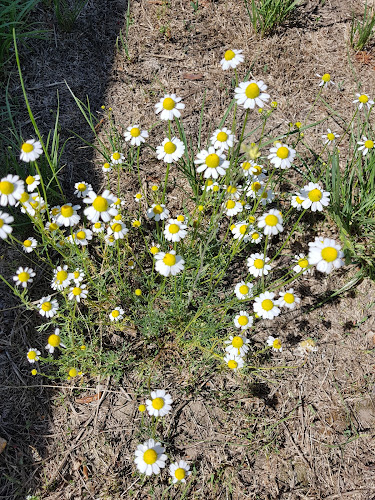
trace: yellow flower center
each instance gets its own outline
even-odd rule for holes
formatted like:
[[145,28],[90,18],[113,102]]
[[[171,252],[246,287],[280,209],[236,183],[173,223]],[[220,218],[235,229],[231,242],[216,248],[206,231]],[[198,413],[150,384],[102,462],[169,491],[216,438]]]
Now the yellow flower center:
[[103,197],[101,196],[97,196],[93,202],[93,206],[95,210],[99,212],[103,212],[107,210],[108,208],[108,204],[107,200]]
[[246,233],[247,229],[248,226],[245,224],[244,224],[240,226],[239,230],[240,234],[244,235]]
[[65,270],[61,270],[57,272],[56,277],[56,281],[60,283],[61,284],[67,279],[68,275],[68,274]]
[[26,153],[29,153],[33,151],[34,149],[34,148],[33,144],[28,143],[24,143],[22,146],[22,151]]
[[231,369],[236,369],[238,365],[238,363],[234,360],[229,360],[228,363],[228,367]]
[[23,193],[22,194],[20,200],[21,203],[24,203],[28,201],[30,197],[31,196],[27,193],[25,192]]
[[74,271],[74,272],[73,274],[75,279],[78,279],[80,276],[80,272],[78,271]]
[[30,276],[28,272],[21,272],[18,276],[18,280],[21,282],[27,282],[29,280]]
[[150,252],[154,255],[159,252],[159,249],[156,247],[154,246],[150,248]]
[[300,260],[299,258],[298,264],[301,268],[305,268],[308,267],[308,260],[305,258],[301,258]]
[[274,347],[272,348],[279,349],[281,348],[281,342],[278,338],[274,340],[272,346]]
[[274,306],[274,305],[273,301],[269,299],[264,299],[261,304],[262,308],[266,311],[270,311]]
[[24,241],[23,244],[25,247],[31,247],[32,245],[32,241],[28,239]]
[[74,287],[72,290],[73,295],[75,296],[79,296],[81,294],[82,290],[80,287]]
[[264,261],[261,259],[255,259],[254,263],[254,267],[257,269],[262,269],[264,266]]
[[338,251],[333,247],[326,247],[322,249],[321,254],[322,258],[327,262],[332,262],[336,259],[338,255]]
[[155,205],[155,207],[153,207],[153,210],[154,214],[161,214],[163,211],[163,207],[162,209],[161,205]]
[[76,233],[76,235],[77,239],[81,240],[85,239],[86,235],[87,234],[83,231],[80,231]]
[[149,465],[150,465],[154,464],[157,460],[157,454],[155,450],[153,449],[149,449],[144,453],[143,458],[144,462]]
[[214,153],[213,153],[211,154],[210,154],[206,157],[205,162],[208,168],[216,168],[218,167],[220,163],[220,159],[218,155]]
[[364,146],[365,144],[365,148],[370,149],[372,149],[374,146],[374,142],[371,140],[366,140]]
[[217,140],[221,142],[225,142],[228,138],[228,134],[226,134],[226,133],[222,131],[223,132],[219,132],[217,136]]
[[72,216],[74,212],[73,208],[69,205],[65,205],[61,207],[61,215],[64,217],[68,218]]
[[103,168],[107,169],[111,168],[111,166],[107,161],[103,166]]
[[249,287],[246,285],[241,285],[239,289],[239,292],[244,295],[248,294],[249,292]]
[[319,189],[315,188],[316,189],[311,190],[308,195],[309,199],[313,202],[321,201],[320,200],[323,195],[321,191]]
[[25,181],[27,185],[31,185],[35,180],[35,178],[34,177],[30,175],[30,176],[27,177]]
[[245,93],[247,98],[254,99],[259,96],[260,92],[259,86],[255,83],[250,83],[247,87],[245,91]]
[[185,478],[186,474],[185,470],[182,468],[177,468],[175,472],[175,476],[177,480],[181,480]]
[[326,83],[330,81],[331,77],[330,74],[327,73],[322,76],[322,80]]
[[49,336],[48,340],[48,344],[53,347],[56,347],[60,345],[60,337],[58,335],[54,334],[53,334]]
[[240,348],[242,347],[244,343],[242,338],[239,336],[234,336],[232,342],[232,346],[236,348]]
[[0,219],[0,229],[4,224],[4,220],[2,219]]
[[227,50],[225,53],[224,57],[226,61],[232,60],[235,56],[235,54],[233,50]]
[[267,226],[276,226],[278,222],[278,217],[274,215],[270,214],[271,215],[267,215],[265,219],[265,222]]
[[260,236],[259,233],[255,232],[251,235],[251,237],[253,240],[257,240],[259,237]]
[[241,315],[238,319],[238,323],[242,326],[243,326],[247,325],[249,321],[247,317],[248,316]]
[[112,223],[111,229],[115,232],[120,232],[122,228],[122,225],[118,223],[114,223],[113,225]]
[[146,406],[144,404],[140,404],[138,408],[139,411],[142,412],[146,411]]
[[15,188],[13,184],[11,182],[7,181],[1,181],[0,184],[0,192],[5,195],[9,195],[12,194]]
[[236,204],[235,201],[232,200],[228,200],[226,204],[227,209],[232,209],[234,208]]
[[228,186],[227,188],[227,192],[231,194],[233,194],[237,192],[237,188],[234,186]]
[[253,183],[252,182],[251,188],[254,192],[258,192],[260,189],[261,188],[261,184],[257,181]]
[[219,191],[219,187],[220,186],[216,185],[214,186],[213,187],[213,192],[218,192]]
[[253,175],[256,176],[260,175],[262,172],[262,168],[259,166],[254,166],[252,172]]
[[117,310],[113,310],[112,313],[111,313],[114,318],[117,318],[120,314],[121,313]]
[[166,266],[171,266],[175,265],[176,261],[176,258],[174,254],[166,253],[163,259],[164,264],[168,265]]
[[78,375],[78,371],[74,368],[71,368],[69,371],[69,376],[72,378],[76,377]]
[[163,398],[162,398],[159,397],[152,400],[152,405],[154,409],[159,410],[164,407],[165,404]]
[[179,226],[176,224],[171,224],[169,227],[169,231],[171,234],[175,234],[179,232]]
[[45,302],[41,305],[41,309],[46,312],[50,311],[52,309],[52,305],[51,302]]
[[295,299],[293,294],[291,293],[285,293],[284,297],[283,297],[285,302],[289,304],[291,304],[295,302]]
[[97,229],[101,228],[102,224],[99,222],[98,222],[94,224],[94,227]]
[[170,154],[174,153],[176,151],[177,147],[173,142],[169,141],[166,144],[165,142],[164,149],[165,153]]
[[367,95],[363,94],[359,96],[359,102],[362,103],[367,103],[369,99]]
[[251,165],[249,162],[244,162],[242,165],[243,170],[247,171],[248,170],[250,169]]
[[302,199],[298,196],[296,197],[296,201],[298,204],[302,204],[304,200]]
[[286,159],[288,157],[289,153],[289,149],[287,147],[283,146],[282,146],[280,147],[279,147],[276,153],[277,156],[281,159]]
[[27,357],[32,360],[36,359],[37,355],[35,351],[30,351],[29,353],[28,351]]
[[175,106],[175,101],[171,98],[168,97],[163,100],[163,105],[164,109],[168,110],[172,110]]
[[87,186],[83,183],[79,183],[77,187],[77,189],[81,192],[85,191],[86,187]]
[[140,129],[136,127],[133,127],[130,131],[131,136],[134,137],[138,137],[141,133]]
[[184,222],[185,218],[183,215],[179,215],[178,217],[177,215],[177,220],[180,222]]
[[137,193],[135,197],[135,198],[139,200],[142,199],[142,194],[141,193]]
[[58,227],[58,224],[52,222],[49,227],[49,229],[53,231],[58,229],[59,225]]
[[114,152],[112,156],[113,160],[119,160],[121,156],[119,152]]
[[327,134],[327,138],[329,141],[333,141],[335,139],[335,135],[333,133],[329,133]]

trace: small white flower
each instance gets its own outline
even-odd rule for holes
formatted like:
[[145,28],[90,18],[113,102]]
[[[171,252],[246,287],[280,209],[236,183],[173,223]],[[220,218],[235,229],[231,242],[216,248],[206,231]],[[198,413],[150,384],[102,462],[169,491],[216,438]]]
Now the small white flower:
[[337,134],[332,132],[331,129],[328,128],[327,130],[327,134],[322,135],[322,139],[324,140],[324,144],[333,143],[334,143],[335,139],[336,139],[340,137],[341,136]]
[[230,336],[229,339],[223,342],[227,345],[225,349],[228,354],[234,356],[244,357],[249,349],[248,345],[250,341],[242,335],[237,335],[235,336]]
[[66,347],[61,341],[60,334],[60,330],[56,327],[54,334],[51,334],[48,339],[48,342],[45,348],[52,355],[56,347],[62,347],[66,348]]
[[224,212],[223,213],[230,217],[234,216],[243,211],[243,207],[242,203],[236,200],[230,199],[223,203],[224,208]]
[[16,272],[16,275],[12,277],[18,287],[20,285],[24,288],[26,288],[29,284],[33,282],[33,278],[36,275],[33,269],[27,267],[23,268],[24,267],[19,267]]
[[107,163],[104,163],[102,167],[102,171],[105,173],[109,173],[111,172],[113,167],[112,166],[110,163],[106,162]]
[[83,181],[79,182],[77,182],[74,187],[75,187],[75,189],[74,193],[78,198],[82,198],[87,196],[90,191],[92,191],[92,187],[91,184],[89,184]]
[[304,186],[304,187],[301,191],[301,197],[304,199],[301,206],[305,209],[311,208],[312,212],[319,211],[323,211],[324,207],[329,206],[330,197],[330,193],[323,190],[323,189],[320,185],[316,183],[310,182],[309,184]]
[[279,168],[284,169],[290,168],[295,158],[296,151],[287,145],[277,142],[274,147],[270,148],[270,153],[268,156],[268,158],[272,164],[274,164],[275,168]]
[[221,152],[233,147],[234,143],[234,136],[228,128],[224,127],[221,129],[216,129],[210,139],[211,143],[212,143],[213,147]]
[[84,273],[83,269],[77,268],[74,272],[70,273],[70,278],[77,284],[81,283],[85,277],[85,273]]
[[301,299],[294,294],[294,292],[293,288],[290,289],[284,292],[279,292],[279,297],[278,302],[279,306],[288,308],[289,309],[294,309],[301,301]]
[[358,151],[362,151],[363,156],[365,156],[368,152],[374,148],[374,141],[373,141],[369,139],[368,140],[366,136],[362,136],[362,141],[358,141],[357,144],[357,145],[361,146],[358,149]]
[[224,185],[223,188],[224,189],[225,189],[227,194],[232,198],[239,200],[242,194],[243,190],[241,188],[243,187],[239,185],[227,185],[229,186]]
[[133,125],[129,126],[124,134],[125,140],[131,144],[133,146],[140,146],[149,136],[148,132],[145,130],[141,130],[139,125]]
[[12,233],[13,229],[9,224],[10,223],[14,222],[14,217],[4,212],[0,211],[0,238],[3,239],[7,239],[8,235]]
[[79,222],[80,218],[81,217],[77,214],[77,210],[81,208],[79,205],[72,205],[71,203],[67,203],[61,207],[59,215],[56,218],[56,223],[63,225],[66,227],[71,226],[71,227],[75,225]]
[[155,113],[157,114],[161,113],[160,116],[161,120],[173,120],[175,116],[176,118],[180,118],[181,114],[179,110],[183,109],[185,108],[185,104],[181,102],[183,98],[178,97],[174,94],[166,94],[155,106]]
[[78,244],[82,246],[86,246],[91,239],[92,241],[92,231],[89,229],[83,228],[72,235],[74,236],[73,241],[77,244]]
[[274,200],[275,196],[275,195],[272,189],[267,190],[263,189],[261,193],[261,196],[260,203],[264,206],[270,203]]
[[253,109],[257,106],[262,108],[264,105],[270,98],[269,94],[265,93],[265,91],[267,88],[263,81],[258,81],[253,80],[239,83],[239,87],[235,87],[235,95],[234,97],[239,105],[241,105],[246,109]]
[[69,300],[75,300],[79,302],[83,299],[87,298],[88,292],[86,288],[88,286],[85,284],[80,283],[80,285],[76,284],[77,286],[71,288],[69,293],[68,296]]
[[264,260],[264,255],[259,253],[254,253],[256,254],[251,254],[247,261],[247,265],[249,269],[250,274],[251,274],[255,277],[259,277],[263,275],[267,275],[271,269],[271,265],[266,263],[270,260],[267,256]]
[[236,327],[242,330],[246,330],[252,326],[253,322],[253,317],[249,315],[246,311],[241,311],[236,315],[234,319],[234,323]]
[[301,211],[302,209],[302,205],[305,199],[302,193],[297,193],[296,191],[296,194],[292,196],[291,205],[293,207],[297,209],[297,211]]
[[223,361],[227,364],[228,368],[229,368],[235,372],[242,368],[244,365],[244,361],[242,357],[232,353],[227,353],[223,359]]
[[216,151],[214,147],[212,146],[205,150],[201,150],[197,155],[197,159],[193,162],[198,166],[196,170],[199,173],[204,172],[204,178],[211,178],[216,179],[220,176],[224,175],[226,170],[229,166],[229,161],[227,161],[225,155],[221,154],[220,151]]
[[167,163],[172,163],[178,161],[183,155],[185,151],[185,147],[183,142],[179,139],[175,137],[171,139],[165,138],[161,145],[157,146],[156,150],[157,158]]
[[171,395],[167,394],[165,390],[157,390],[151,392],[151,399],[146,400],[146,405],[149,415],[157,417],[162,417],[166,415],[170,412],[173,401]]
[[113,309],[109,315],[110,321],[114,322],[121,321],[124,317],[124,310],[120,307],[116,307],[114,310]]
[[58,266],[54,271],[54,273],[53,278],[51,283],[51,287],[55,290],[61,291],[62,290],[70,285],[71,277],[67,270],[69,266],[66,265],[62,266]]
[[260,318],[268,319],[272,319],[280,314],[280,310],[278,304],[276,300],[274,300],[275,294],[271,292],[266,291],[255,298],[255,301],[253,305],[254,312],[258,314]]
[[119,239],[124,239],[129,230],[126,228],[125,224],[121,221],[113,221],[110,226],[107,230],[107,234],[109,235],[113,235],[116,240]]
[[172,463],[169,468],[169,471],[172,478],[172,483],[174,484],[178,482],[184,483],[186,482],[186,478],[191,474],[190,467],[185,461],[181,460],[178,462]]
[[334,83],[331,79],[331,78],[330,74],[326,73],[327,74],[322,75],[322,76],[318,74],[315,75],[322,79],[321,80],[319,84],[320,87],[327,87],[331,84],[332,85],[334,85]]
[[224,57],[220,62],[221,66],[223,70],[227,70],[231,68],[233,69],[237,67],[238,65],[244,61],[244,57],[242,54],[243,50],[229,49],[225,52]]
[[166,219],[169,215],[169,211],[165,206],[164,204],[153,204],[147,211],[147,215],[149,219],[153,219],[152,218],[156,221],[158,221]]
[[31,139],[22,144],[21,149],[20,159],[25,162],[35,161],[36,160],[40,157],[43,152],[42,146],[40,142],[33,139]]
[[134,198],[137,203],[141,203],[140,202],[143,198],[142,194],[141,193],[137,193],[134,197]]
[[114,246],[116,242],[116,240],[113,234],[106,234],[104,238],[105,241],[108,246]]
[[105,190],[101,195],[97,195],[94,191],[90,191],[87,198],[84,198],[84,202],[92,205],[84,209],[84,213],[89,220],[94,223],[99,221],[99,219],[105,222],[109,222],[112,218],[118,214],[118,210],[112,205],[117,201],[117,197],[111,194],[109,190]]
[[242,281],[236,285],[234,290],[236,295],[239,300],[243,300],[251,298],[253,294],[252,290],[254,285],[253,284],[249,282]]
[[172,250],[167,253],[161,252],[157,253],[154,257],[156,260],[155,266],[155,270],[167,278],[170,275],[176,275],[184,269],[184,264],[185,262],[181,256],[176,255],[176,251]]
[[360,94],[356,93],[356,95],[357,99],[352,102],[355,103],[359,103],[358,108],[360,111],[366,105],[369,111],[374,104],[374,101],[366,94]]
[[40,300],[38,305],[39,309],[39,314],[46,317],[47,318],[51,318],[56,315],[57,312],[59,308],[58,302],[55,299],[51,300],[51,295],[44,297],[43,296]]
[[114,165],[121,165],[124,161],[125,158],[123,154],[117,151],[115,151],[111,156],[111,164]]
[[341,268],[344,264],[343,259],[344,255],[340,245],[336,243],[334,239],[316,237],[314,242],[309,242],[309,250],[308,261],[310,265],[316,265],[317,270],[324,273],[330,273],[335,268]]
[[249,229],[252,227],[248,222],[244,221],[241,221],[231,226],[231,230],[233,235],[233,238],[237,240],[237,239],[241,240],[246,243],[249,239],[250,237],[248,233]]
[[258,227],[263,229],[264,234],[269,236],[276,235],[284,230],[282,225],[283,219],[281,212],[275,209],[271,209],[270,211],[264,214],[259,218],[258,223]]
[[168,223],[165,227],[164,232],[165,237],[168,241],[177,242],[178,242],[185,238],[187,231],[186,232],[187,225],[184,224],[176,219],[170,219]]
[[159,474],[161,468],[165,468],[167,457],[164,453],[165,449],[161,445],[161,443],[157,442],[152,439],[150,439],[143,444],[138,445],[135,454],[135,463],[139,471],[149,476],[153,474]]
[[20,179],[18,175],[9,174],[0,180],[0,205],[3,206],[8,206],[6,205],[14,206],[21,197],[25,190],[24,187],[24,181]]
[[47,206],[43,197],[39,196],[38,193],[32,193],[30,196],[29,200],[23,203],[20,204],[22,205],[21,212],[23,213],[27,213],[32,217],[33,217],[38,213],[44,213],[46,209]]
[[209,191],[218,192],[220,189],[220,184],[219,186],[218,182],[214,182],[212,179],[208,179],[204,182],[206,183],[202,186],[201,187],[203,191]]
[[249,235],[249,242],[253,244],[258,244],[262,240],[263,236],[259,231],[255,230],[253,230]]
[[298,254],[300,255],[295,255],[294,257],[294,261],[298,264],[292,268],[295,273],[298,273],[302,271],[302,275],[309,274],[311,274],[313,268],[309,268],[309,263],[307,257],[302,253]]
[[266,344],[267,342],[267,346],[272,347],[273,350],[277,352],[282,352],[282,345],[280,339],[272,336],[269,336],[267,339]]
[[296,354],[305,357],[303,356],[307,356],[312,352],[316,352],[318,349],[314,340],[310,338],[300,342],[296,350]]
[[41,355],[41,352],[38,350],[34,348],[30,348],[27,353],[27,360],[32,364],[39,360],[39,356]]
[[35,176],[29,175],[25,180],[25,182],[27,186],[27,191],[29,192],[33,192],[37,187],[40,183],[40,176],[38,175],[33,175]]
[[244,187],[245,192],[247,197],[251,197],[251,198],[255,199],[259,197],[263,191],[264,187],[264,182],[259,180],[258,179],[254,180],[251,178],[249,178],[249,182],[246,183]]
[[101,233],[105,231],[105,224],[101,222],[97,221],[99,222],[94,223],[91,227],[92,231],[97,234]]

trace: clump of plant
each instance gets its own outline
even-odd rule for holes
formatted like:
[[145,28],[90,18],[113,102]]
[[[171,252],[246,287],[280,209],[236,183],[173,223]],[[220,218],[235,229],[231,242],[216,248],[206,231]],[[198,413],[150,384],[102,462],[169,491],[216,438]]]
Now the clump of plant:
[[248,13],[251,23],[255,32],[260,33],[262,37],[270,33],[283,23],[292,13],[301,1],[297,0],[244,0],[246,9]]

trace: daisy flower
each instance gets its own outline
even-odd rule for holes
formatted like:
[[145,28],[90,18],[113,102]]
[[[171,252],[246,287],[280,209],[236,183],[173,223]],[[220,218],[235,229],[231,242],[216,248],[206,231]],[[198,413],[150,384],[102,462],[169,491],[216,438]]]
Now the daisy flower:
[[36,275],[33,269],[27,267],[23,268],[24,267],[19,267],[16,272],[16,275],[12,277],[18,287],[20,285],[24,288],[26,288],[29,284],[33,282],[33,278]]
[[203,191],[212,191],[217,192],[220,190],[220,186],[216,181],[215,183],[212,179],[208,179],[204,182],[206,183],[202,186],[201,187]]
[[124,310],[120,307],[116,307],[114,310],[113,309],[109,315],[110,321],[114,322],[121,321],[124,317]]
[[168,395],[165,390],[157,390],[151,392],[151,399],[146,400],[146,404],[147,410],[150,416],[161,417],[165,416],[170,412],[173,401],[169,393]]
[[123,162],[125,158],[123,154],[117,151],[116,151],[111,155],[110,160],[111,158],[111,164],[114,165],[121,165]]
[[303,210],[302,209],[302,205],[305,199],[301,193],[296,193],[296,195],[293,195],[292,198],[291,202],[291,206],[297,209],[297,211]]
[[157,253],[154,257],[156,260],[155,266],[155,270],[167,278],[170,274],[174,276],[180,272],[184,269],[184,264],[185,262],[181,256],[176,255],[176,251],[172,250],[167,253],[161,252]]
[[62,206],[59,214],[56,218],[56,222],[61,225],[63,225],[66,227],[72,226],[76,225],[79,221],[81,217],[77,214],[77,210],[81,208],[79,205],[74,205],[74,206],[70,203],[68,203]]
[[184,483],[186,482],[186,478],[191,474],[190,467],[185,461],[181,460],[178,462],[176,462],[170,465],[169,469],[170,475],[172,478],[172,483],[174,484],[178,482]]
[[32,364],[39,360],[39,356],[41,355],[41,352],[38,350],[34,348],[30,348],[27,353],[27,360]]
[[165,237],[168,241],[177,242],[178,242],[185,238],[187,231],[186,232],[187,225],[183,224],[176,219],[169,219],[168,225],[167,223],[164,230],[164,233]]
[[241,186],[230,185],[226,186],[224,184],[223,188],[227,191],[226,192],[230,197],[235,198],[238,200],[241,196],[242,192]]
[[43,296],[40,300],[38,306],[39,310],[39,314],[46,317],[47,318],[51,318],[56,315],[57,312],[59,308],[58,302],[55,299],[51,300],[51,295],[44,297]]
[[171,139],[165,138],[161,145],[157,146],[156,150],[157,158],[167,163],[171,163],[179,160],[183,155],[185,151],[185,147],[183,142],[179,139],[175,137]]
[[221,151],[227,150],[232,147],[233,147],[234,143],[234,136],[228,128],[224,127],[221,129],[216,129],[210,139],[211,142],[214,148]]
[[265,173],[266,175],[267,171],[263,165],[260,165],[253,161],[250,161],[250,167],[247,171],[252,177],[260,181],[264,180],[266,178]]
[[208,150],[203,150],[197,154],[197,159],[193,161],[196,165],[200,165],[196,169],[198,173],[204,172],[204,178],[210,178],[217,179],[221,174],[221,176],[225,174],[225,170],[229,167],[229,161],[227,161],[225,156],[220,151],[216,151],[212,145]]
[[51,334],[48,338],[48,342],[45,348],[52,355],[56,347],[61,347],[59,346],[66,348],[66,346],[61,342],[60,333],[60,329],[56,328],[54,334]]
[[69,300],[75,300],[79,302],[83,299],[87,298],[88,292],[86,288],[88,286],[85,284],[80,283],[79,286],[77,286],[70,288],[70,291],[68,295]]
[[40,176],[38,175],[34,175],[36,176],[29,175],[25,180],[25,182],[27,186],[27,190],[28,192],[32,192],[39,186],[40,182]]
[[267,346],[272,347],[273,350],[277,352],[282,352],[282,345],[280,339],[272,336],[269,336],[267,339],[266,344],[267,342]]
[[20,179],[18,175],[9,174],[0,180],[0,205],[3,206],[9,205],[14,206],[17,200],[20,200],[21,196],[25,190],[24,187],[24,181]]
[[232,353],[227,353],[223,359],[223,360],[231,370],[235,371],[235,372],[240,369],[244,366],[244,361],[242,357]]
[[43,151],[42,146],[40,142],[33,139],[31,139],[22,144],[21,149],[20,159],[25,162],[28,162],[37,160],[41,155]]
[[89,184],[83,181],[80,182],[77,182],[74,187],[75,187],[75,189],[74,194],[79,198],[83,197],[82,198],[87,196],[90,191],[92,191],[92,187],[91,184]]
[[316,183],[310,182],[309,184],[304,186],[305,187],[301,190],[301,194],[304,199],[301,206],[305,209],[311,208],[312,212],[318,211],[322,211],[324,207],[329,206],[330,197],[330,193],[323,190],[323,189],[320,185]]
[[264,183],[262,181],[256,180],[252,182],[248,182],[245,186],[245,188],[246,196],[250,197],[254,199],[258,197],[261,194],[264,187]]
[[109,190],[105,190],[101,195],[97,195],[94,191],[90,191],[87,196],[83,201],[87,204],[91,204],[91,206],[84,209],[84,213],[89,220],[94,223],[99,221],[99,218],[105,222],[109,222],[112,218],[118,214],[118,210],[112,206],[116,201],[117,197],[111,194]]
[[297,265],[293,267],[293,271],[296,273],[303,271],[302,275],[309,274],[311,274],[313,268],[309,268],[309,263],[307,257],[302,253],[298,254],[300,255],[295,255],[294,258],[294,262],[298,263],[297,264]]
[[374,147],[374,141],[373,141],[369,139],[368,140],[366,136],[362,136],[362,141],[358,141],[357,144],[357,145],[361,146],[358,149],[358,151],[362,151],[363,156],[365,156],[368,152],[368,151],[373,149]]
[[70,278],[76,283],[78,284],[82,282],[85,276],[83,269],[77,268],[75,271],[70,274]]
[[294,294],[294,292],[293,288],[290,289],[284,292],[279,292],[280,297],[278,301],[279,306],[288,308],[289,309],[294,309],[301,301],[301,299]]
[[9,224],[10,223],[14,222],[14,217],[4,212],[0,211],[0,237],[1,239],[5,239],[9,236],[8,235],[12,233],[13,229]]
[[137,203],[141,203],[139,202],[141,201],[143,197],[141,193],[137,193],[134,197],[134,198]]
[[315,75],[322,79],[321,80],[319,84],[320,87],[327,87],[331,84],[332,85],[334,85],[334,83],[331,79],[331,78],[330,74],[326,73],[327,74],[322,75],[322,76],[318,74]]
[[234,290],[237,298],[240,300],[250,299],[253,295],[252,290],[254,285],[253,284],[249,282],[242,281],[236,285]]
[[251,327],[253,323],[253,317],[249,315],[246,311],[240,311],[238,315],[236,315],[234,319],[234,323],[236,327],[242,330],[245,330]]
[[261,318],[268,319],[272,319],[280,314],[280,310],[278,306],[278,303],[275,299],[274,301],[275,293],[266,291],[255,298],[255,301],[253,305],[254,312],[258,314]]
[[161,443],[157,442],[150,438],[149,440],[137,446],[135,453],[135,463],[139,472],[146,474],[147,476],[151,476],[153,474],[159,474],[161,468],[165,468],[167,457],[164,453],[165,449],[161,445]]
[[43,197],[39,196],[38,193],[32,193],[28,202],[22,204],[21,212],[23,213],[27,213],[31,216],[33,217],[38,213],[44,213],[46,209],[47,206]]
[[258,223],[258,227],[263,229],[264,234],[270,236],[275,235],[283,231],[282,222],[283,224],[283,218],[281,212],[275,209],[273,209],[268,212],[264,214],[259,218]]
[[263,189],[261,196],[260,203],[264,206],[267,204],[271,203],[274,200],[275,196],[275,195],[272,189],[267,190]]
[[149,136],[148,131],[144,130],[141,130],[139,125],[130,125],[126,130],[124,134],[125,140],[131,144],[133,146],[140,146]]
[[186,105],[182,103],[182,98],[178,97],[174,94],[166,94],[155,106],[155,113],[157,114],[161,113],[159,118],[162,120],[173,120],[175,116],[176,118],[180,118],[181,114],[179,110],[184,109]]
[[67,270],[69,266],[65,265],[63,267],[59,266],[54,270],[54,274],[53,277],[51,284],[52,289],[61,291],[62,290],[70,285],[71,277]]
[[264,104],[270,99],[270,95],[264,92],[267,88],[263,81],[259,81],[251,80],[252,81],[241,82],[237,88],[235,88],[235,98],[238,104],[243,106],[246,109],[252,109],[256,106],[263,108]]
[[337,134],[332,132],[331,129],[328,128],[327,130],[327,134],[322,135],[322,139],[324,140],[324,144],[333,143],[335,140],[336,139],[340,137],[341,136]]
[[73,239],[71,236],[71,241],[82,246],[87,246],[89,241],[92,240],[92,230],[83,228],[77,232],[73,234]]
[[165,206],[164,204],[153,204],[147,211],[147,215],[149,219],[153,219],[152,218],[156,221],[158,221],[166,219],[169,215],[169,211]]
[[231,49],[230,49],[225,52],[223,59],[220,62],[221,66],[223,70],[227,70],[231,68],[233,69],[237,67],[238,65],[244,61],[244,57],[242,54],[243,50]]
[[233,238],[237,240],[238,239],[243,239],[244,242],[247,242],[249,240],[249,236],[247,233],[250,227],[251,227],[249,223],[245,221],[242,221],[235,224],[232,230]]
[[270,153],[268,156],[268,158],[272,164],[274,164],[275,168],[279,168],[284,169],[290,168],[295,158],[296,151],[287,145],[279,142],[276,142],[275,146],[270,149]]
[[223,342],[227,345],[225,349],[228,354],[234,356],[244,357],[248,351],[249,349],[248,345],[246,344],[249,344],[249,340],[245,337],[241,335],[236,335],[238,336],[230,336],[229,339]]
[[342,267],[344,263],[343,259],[344,255],[340,245],[335,242],[335,240],[327,238],[320,238],[316,237],[314,242],[309,242],[309,248],[308,261],[310,265],[316,265],[317,270],[324,273],[330,273],[333,269]]
[[108,227],[107,232],[108,235],[113,235],[116,240],[125,238],[125,236],[128,232],[129,231],[126,227],[124,223],[120,221],[115,221]]
[[106,162],[107,163],[104,163],[102,167],[102,171],[106,173],[110,173],[112,170],[112,165],[110,163]]
[[226,215],[230,217],[234,216],[243,211],[243,206],[240,201],[229,199],[223,204],[224,208],[224,212]]
[[54,232],[58,230],[60,226],[55,222],[47,222],[45,226],[46,231]]
[[132,222],[132,227],[139,228],[141,225],[141,221],[136,219],[133,219]]
[[109,246],[114,246],[116,241],[116,240],[113,234],[106,234],[104,239],[106,244]]
[[310,338],[300,342],[298,345],[296,352],[298,355],[305,356],[309,355],[312,352],[316,352],[318,349],[317,345],[316,347],[316,342],[312,339]]
[[248,241],[253,244],[257,244],[261,241],[263,236],[262,235],[261,233],[255,230],[249,234],[249,238]]
[[366,105],[369,111],[374,104],[374,101],[366,94],[360,94],[356,93],[356,95],[357,99],[352,102],[355,103],[359,103],[358,108],[360,111]]
[[250,274],[251,274],[255,277],[259,277],[263,275],[267,275],[271,269],[271,265],[266,263],[270,260],[267,256],[264,260],[264,255],[259,253],[255,253],[250,255],[246,262],[249,269]]
[[101,222],[97,222],[91,226],[92,231],[97,234],[104,232],[105,228],[105,224],[104,224]]

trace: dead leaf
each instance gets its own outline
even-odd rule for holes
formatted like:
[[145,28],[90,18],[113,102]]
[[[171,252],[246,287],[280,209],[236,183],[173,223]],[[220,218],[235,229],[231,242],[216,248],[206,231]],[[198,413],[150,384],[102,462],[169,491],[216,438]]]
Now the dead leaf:
[[81,398],[76,398],[75,401],[78,404],[88,404],[94,401],[100,400],[101,396],[102,396],[102,392],[98,392],[100,393],[94,395],[88,396]]
[[357,53],[356,52],[355,57],[357,61],[362,63],[363,64],[371,64],[372,60],[372,55],[369,53],[365,51],[361,51]]
[[3,452],[7,444],[7,441],[5,439],[0,437],[0,455]]
[[87,466],[85,465],[83,465],[82,470],[84,476],[87,481],[89,479],[88,470]]
[[203,79],[203,74],[197,73],[199,74],[189,73],[183,73],[182,77],[187,80],[196,81],[194,80],[199,80]]

